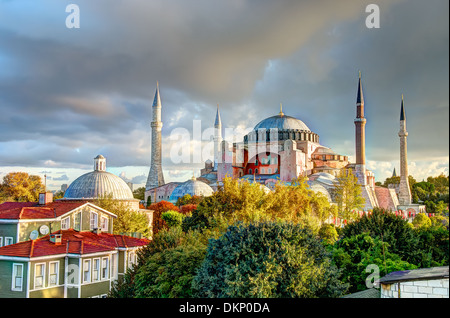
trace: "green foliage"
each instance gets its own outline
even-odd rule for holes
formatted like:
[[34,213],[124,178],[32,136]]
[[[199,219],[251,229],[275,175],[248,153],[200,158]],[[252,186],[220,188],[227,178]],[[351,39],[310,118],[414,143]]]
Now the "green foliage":
[[318,238],[314,236],[311,230],[289,222],[259,222],[247,224],[239,223],[228,228],[226,233],[219,238],[210,240],[205,260],[199,269],[198,273],[193,282],[193,288],[197,297],[256,297],[260,298],[269,297],[338,297],[344,293],[347,286],[342,284],[338,279],[339,271],[332,265],[324,247]]
[[412,222],[412,223],[415,228],[430,227],[432,223],[431,222],[430,218],[424,213],[420,213],[416,215],[416,216]]
[[153,234],[155,234],[164,229],[167,229],[167,225],[165,221],[161,217],[164,212],[171,211],[177,211],[178,213],[179,209],[176,206],[169,202],[164,200],[157,203],[154,203],[147,207],[148,209],[153,211],[153,220],[152,224]]
[[419,261],[419,254],[417,250],[418,239],[413,230],[408,224],[408,222],[390,211],[384,210],[385,209],[374,208],[372,213],[363,215],[362,217],[344,227],[342,231],[342,237],[345,238],[351,237],[363,233],[368,233],[371,237],[380,239],[389,244],[391,252],[398,255],[404,260],[414,264]]
[[187,194],[177,199],[176,206],[180,207],[186,205],[193,204],[198,205],[203,199],[203,197],[201,196],[195,196],[197,195],[192,196],[189,194]]
[[449,265],[449,242],[448,219],[441,217],[432,217],[428,226],[419,226],[414,230],[419,238],[419,243],[417,249],[421,255],[420,259],[420,263],[417,263],[421,268],[428,267]]
[[335,200],[337,203],[339,215],[342,218],[351,221],[357,218],[357,214],[353,213],[353,210],[361,210],[364,206],[365,201],[361,194],[361,186],[357,182],[357,178],[353,174],[351,169],[342,169],[337,177],[337,183],[335,186]]
[[319,237],[327,244],[332,244],[336,242],[338,238],[338,234],[334,225],[333,224],[329,224],[323,223],[319,231]]
[[145,198],[145,187],[140,187],[136,189],[133,192],[133,196],[135,199],[144,200]]
[[344,238],[336,243],[333,248],[333,260],[337,267],[343,270],[342,278],[342,282],[350,284],[349,292],[354,292],[367,289],[366,283],[366,279],[369,274],[366,271],[367,265],[374,264],[379,267],[381,277],[390,272],[417,268],[418,267],[402,260],[400,256],[389,251],[389,244],[383,241],[378,237],[371,237],[368,233],[364,233]]
[[192,280],[195,276],[198,268],[204,259],[207,243],[209,237],[215,237],[214,233],[206,231],[204,233],[194,232],[183,233],[179,227],[174,227],[167,230],[161,230],[148,245],[139,251],[138,256],[138,264],[131,270],[127,272],[122,283],[115,285],[110,295],[111,297],[120,298],[152,298],[156,297],[169,298],[192,297]]
[[295,223],[316,224],[316,233],[319,228],[319,223],[336,213],[323,194],[314,192],[308,188],[305,177],[294,180],[291,185],[285,185],[277,184],[274,191],[266,194],[259,184],[245,181],[238,181],[227,178],[223,181],[223,185],[211,196],[204,198],[190,216],[183,221],[183,230],[194,229],[215,228],[213,227],[225,228],[237,221],[248,222],[253,222],[267,220],[289,220]]
[[117,219],[114,220],[113,233],[116,234],[137,232],[141,233],[143,237],[151,237],[151,229],[149,224],[149,220],[146,214],[131,209],[126,203],[112,199],[111,195],[98,198],[95,203],[98,206],[116,215]]
[[175,211],[170,210],[165,212],[161,215],[162,220],[164,220],[169,227],[169,228],[174,227],[181,227],[182,222],[185,217],[182,213]]

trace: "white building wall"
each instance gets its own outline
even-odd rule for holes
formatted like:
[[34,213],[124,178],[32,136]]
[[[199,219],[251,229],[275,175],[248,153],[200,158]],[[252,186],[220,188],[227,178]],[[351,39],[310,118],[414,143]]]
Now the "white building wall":
[[381,291],[380,298],[398,298],[398,285],[400,285],[400,298],[449,298],[449,278],[442,279],[430,280],[425,280],[404,282],[389,284],[381,284]]

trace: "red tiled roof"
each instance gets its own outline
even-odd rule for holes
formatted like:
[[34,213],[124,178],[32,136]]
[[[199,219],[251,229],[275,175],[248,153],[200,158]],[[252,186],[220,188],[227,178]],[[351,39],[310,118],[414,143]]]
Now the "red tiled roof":
[[54,232],[54,234],[62,234],[61,244],[57,244],[50,242],[50,236],[48,235],[33,241],[20,242],[15,244],[0,247],[0,255],[4,256],[27,257],[36,257],[63,254],[67,253],[74,254],[88,254],[100,252],[113,251],[117,248],[124,247],[133,247],[144,246],[148,244],[150,240],[144,239],[139,239],[123,235],[118,235],[106,233],[97,234],[90,232],[79,232],[72,229]]
[[6,202],[0,205],[0,219],[31,219],[54,218],[62,215],[87,203],[87,201],[56,201],[44,205],[40,205],[36,202]]

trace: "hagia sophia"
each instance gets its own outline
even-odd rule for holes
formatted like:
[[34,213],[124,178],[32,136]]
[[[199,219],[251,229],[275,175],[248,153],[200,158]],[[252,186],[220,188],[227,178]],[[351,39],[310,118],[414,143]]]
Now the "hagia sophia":
[[[242,140],[231,144],[222,138],[222,122],[218,105],[214,123],[214,161],[207,160],[198,177],[193,177],[183,182],[171,182],[165,183],[161,161],[162,153],[161,131],[163,124],[161,120],[162,104],[158,83],[152,107],[151,136],[151,162],[145,190],[145,203],[149,198],[152,203],[166,201],[174,203],[186,194],[193,196],[210,196],[219,188],[225,177],[259,183],[268,193],[278,182],[289,184],[300,175],[308,178],[307,183],[312,190],[324,194],[331,204],[336,203],[334,194],[337,177],[342,169],[350,169],[356,177],[365,201],[364,210],[368,211],[376,207],[392,210],[423,212],[425,206],[412,204],[408,181],[406,138],[407,138],[405,109],[402,96],[400,115],[400,185],[396,188],[388,188],[376,186],[374,173],[366,168],[365,147],[365,126],[363,90],[360,73],[357,87],[355,127],[355,163],[349,162],[348,155],[336,153],[329,147],[320,144],[319,135],[311,130],[303,120],[284,114],[281,103],[279,113],[260,121]],[[135,199],[127,184],[120,178],[106,171],[106,160],[101,154],[94,159],[94,171],[81,176],[68,187],[62,200],[92,200],[105,193],[111,194],[114,199],[126,202],[135,210],[139,210],[139,201]]]

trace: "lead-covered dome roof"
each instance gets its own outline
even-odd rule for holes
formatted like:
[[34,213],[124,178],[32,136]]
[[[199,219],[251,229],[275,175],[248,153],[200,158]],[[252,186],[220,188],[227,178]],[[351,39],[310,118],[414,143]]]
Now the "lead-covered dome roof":
[[123,200],[134,200],[133,194],[130,188],[124,180],[113,174],[106,171],[106,158],[99,154],[94,160],[94,171],[85,174],[79,177],[74,181],[70,185],[65,192],[63,199],[96,199],[100,197],[112,195],[112,199]]
[[204,197],[212,195],[214,191],[209,185],[202,181],[195,179],[197,178],[193,178],[179,185],[173,190],[169,200],[174,202],[188,193],[190,196],[204,196]]
[[282,114],[278,114],[278,115],[266,118],[258,123],[254,128],[254,130],[264,129],[293,130],[297,130],[310,131],[306,124],[300,120],[296,118]]

